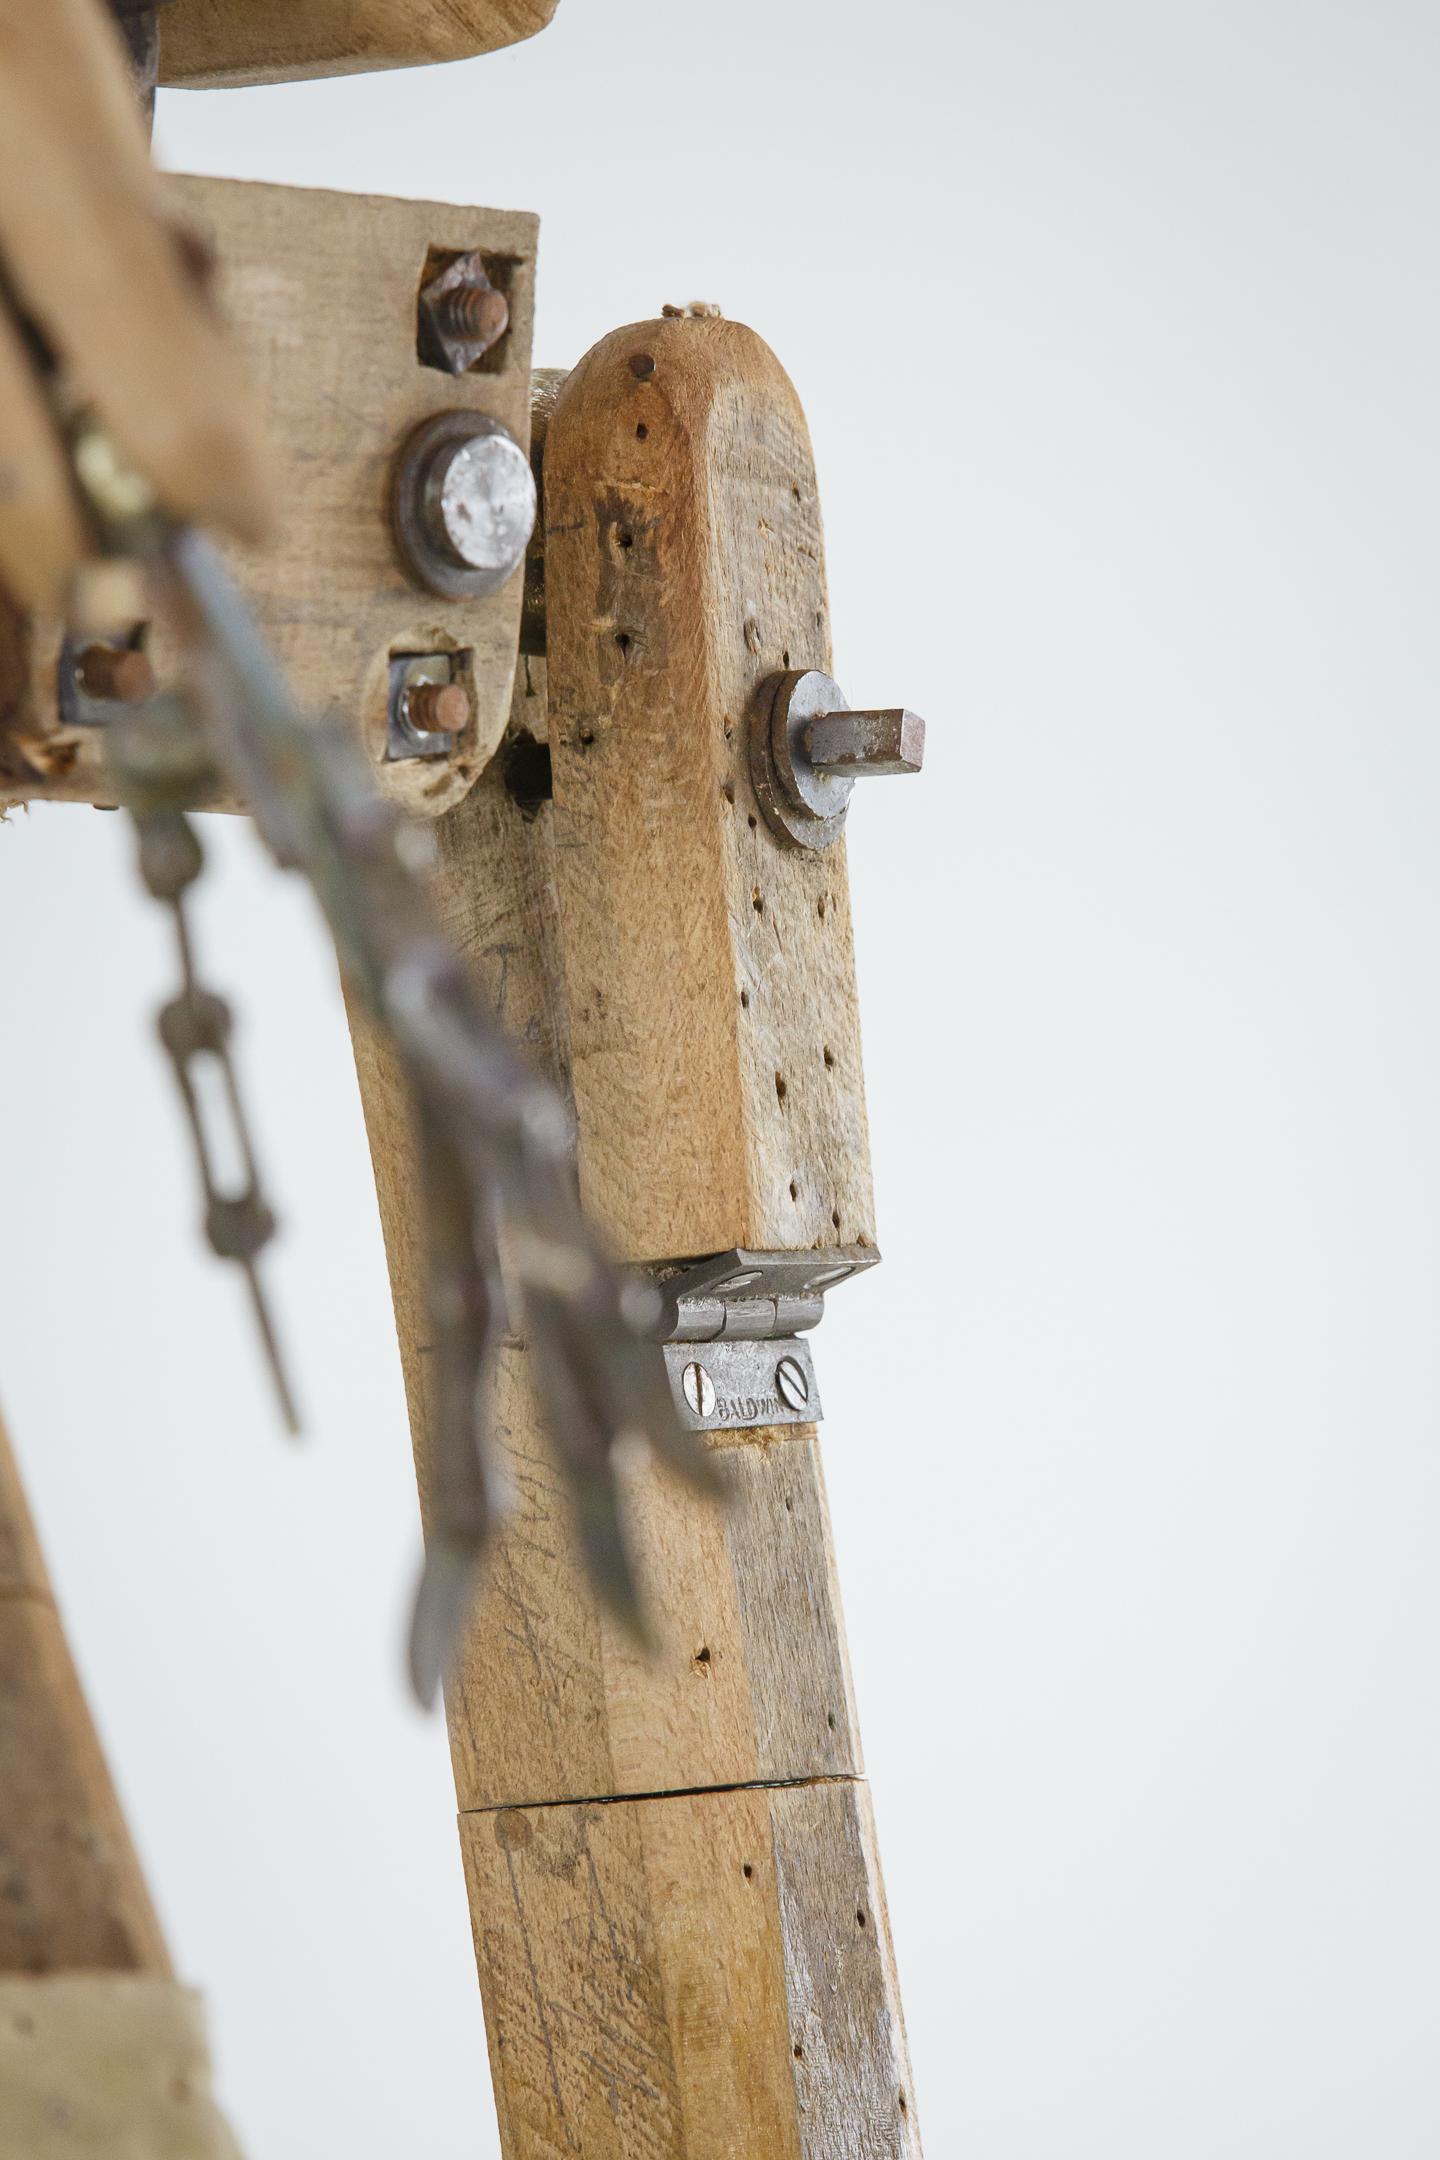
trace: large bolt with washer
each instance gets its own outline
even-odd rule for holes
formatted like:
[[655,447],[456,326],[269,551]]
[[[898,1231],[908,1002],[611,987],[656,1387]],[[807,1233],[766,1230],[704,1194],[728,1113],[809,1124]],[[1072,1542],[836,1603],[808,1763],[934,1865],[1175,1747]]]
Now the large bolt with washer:
[[392,519],[397,545],[407,570],[426,590],[450,599],[483,598],[498,590],[521,566],[536,520],[536,489],[528,455],[501,423],[480,412],[458,410],[437,414],[417,428],[402,447],[392,483]]
[[902,709],[852,710],[835,680],[819,670],[792,670],[763,682],[755,702],[750,739],[752,781],[767,822],[782,840],[811,849],[822,849],[841,836],[855,779],[919,772],[923,762],[925,725],[918,715]]

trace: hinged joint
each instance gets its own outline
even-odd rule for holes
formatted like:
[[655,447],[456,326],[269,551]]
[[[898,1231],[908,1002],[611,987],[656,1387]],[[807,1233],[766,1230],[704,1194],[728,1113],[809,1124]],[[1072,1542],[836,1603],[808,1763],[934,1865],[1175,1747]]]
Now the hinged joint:
[[815,1327],[823,1315],[825,1290],[876,1264],[881,1255],[869,1245],[800,1252],[756,1252],[737,1249],[677,1267],[657,1279],[665,1307],[661,1328],[664,1356],[677,1411],[687,1428],[698,1431],[816,1422],[823,1416],[811,1350],[800,1334]]

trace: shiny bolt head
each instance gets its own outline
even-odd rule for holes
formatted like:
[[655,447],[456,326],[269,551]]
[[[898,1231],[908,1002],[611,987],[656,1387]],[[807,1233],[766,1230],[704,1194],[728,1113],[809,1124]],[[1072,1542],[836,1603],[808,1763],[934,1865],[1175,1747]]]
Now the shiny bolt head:
[[793,1411],[802,1411],[809,1401],[809,1387],[804,1368],[798,1360],[791,1355],[781,1359],[776,1369],[775,1380],[778,1393],[787,1407]]
[[392,514],[395,535],[405,567],[420,585],[443,598],[478,599],[497,591],[522,567],[537,513],[536,486],[528,455],[501,423],[478,411],[454,410],[435,415],[414,432],[402,448],[393,481]]
[[433,537],[462,567],[499,577],[508,576],[522,561],[536,518],[536,491],[529,460],[511,436],[504,432],[480,434],[456,446],[439,461],[426,490]]
[[706,1368],[696,1360],[683,1367],[682,1388],[686,1402],[692,1414],[698,1417],[707,1418],[713,1415],[717,1399],[714,1384]]

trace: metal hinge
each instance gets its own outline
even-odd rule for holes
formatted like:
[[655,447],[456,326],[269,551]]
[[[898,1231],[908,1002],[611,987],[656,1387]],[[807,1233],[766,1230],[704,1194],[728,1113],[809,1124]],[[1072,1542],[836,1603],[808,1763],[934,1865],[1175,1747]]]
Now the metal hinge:
[[688,1429],[698,1431],[816,1422],[823,1416],[812,1354],[800,1331],[813,1329],[823,1316],[825,1291],[879,1262],[879,1251],[867,1245],[803,1252],[760,1252],[735,1250],[676,1267],[654,1277],[666,1303],[662,1347],[676,1409]]

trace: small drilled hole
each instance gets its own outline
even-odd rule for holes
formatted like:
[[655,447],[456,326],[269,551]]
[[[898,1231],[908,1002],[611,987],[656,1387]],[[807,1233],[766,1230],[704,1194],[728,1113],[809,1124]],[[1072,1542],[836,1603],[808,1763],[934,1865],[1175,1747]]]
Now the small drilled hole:
[[791,656],[789,650],[787,649],[782,652],[782,665],[785,669],[789,669],[791,664]]
[[838,1209],[832,1212],[831,1220],[834,1228],[838,1230],[842,1221]]
[[702,1645],[695,1655],[695,1663],[707,1666],[711,1661],[711,1652],[708,1646]]
[[734,783],[728,779],[722,782],[722,793],[726,801],[733,805],[735,798],[735,790]]
[[826,919],[827,905],[825,897],[821,896],[817,901],[817,913],[818,917],[822,922]]
[[791,489],[792,497],[797,503],[801,501],[802,497],[800,487],[796,484],[792,483]]
[[616,633],[614,642],[622,654],[628,653],[632,644],[631,634],[623,632]]
[[593,744],[595,737],[593,729],[582,725],[577,731],[577,740],[581,748],[587,748]]
[[630,371],[639,380],[647,379],[654,374],[656,362],[651,354],[639,352],[630,356],[629,363]]
[[823,1061],[826,1069],[833,1069],[837,1061],[831,1048],[827,1043],[823,1050]]
[[642,422],[636,425],[635,435],[638,440],[645,440],[648,436],[648,426]]
[[803,2059],[804,2052],[802,2044],[796,2042],[793,2047],[793,2053],[794,2059],[798,2061]]
[[752,896],[752,906],[755,912],[763,915],[765,906],[764,897],[758,886],[753,889]]
[[775,1076],[775,1088],[778,1100],[783,1103],[787,1094],[787,1084],[782,1074],[777,1072]]
[[753,812],[748,815],[748,822],[749,828],[753,831],[757,829],[758,825],[758,818]]
[[863,1909],[857,1909],[856,1917],[857,1925],[863,1929],[867,1923],[867,1918]]
[[634,534],[629,528],[621,528],[617,535],[618,545],[623,550],[629,550],[633,548],[634,542]]
[[797,1181],[791,1180],[789,1186],[789,1191],[792,1202],[798,1201],[799,1195],[799,1187]]
[[742,1871],[743,1876],[747,1881],[753,1879],[754,1871],[753,1865],[747,1862],[743,1864]]
[[785,1509],[787,1513],[793,1513],[793,1502],[791,1497],[787,1495],[784,1502]]
[[740,992],[740,1001],[742,1008],[748,1010],[750,1001],[748,989],[742,988]]
[[827,1726],[832,1731],[836,1730],[837,1726],[837,1721],[834,1713],[831,1712],[827,1714]]
[[902,2091],[898,2096],[898,2104],[900,2112],[905,2115],[908,2111],[908,2103],[905,2095]]

